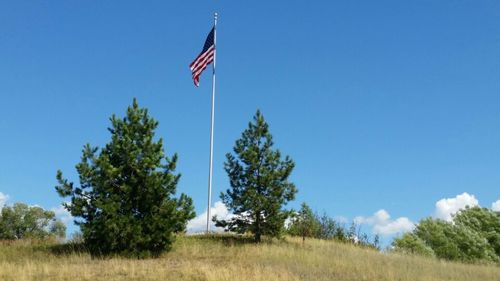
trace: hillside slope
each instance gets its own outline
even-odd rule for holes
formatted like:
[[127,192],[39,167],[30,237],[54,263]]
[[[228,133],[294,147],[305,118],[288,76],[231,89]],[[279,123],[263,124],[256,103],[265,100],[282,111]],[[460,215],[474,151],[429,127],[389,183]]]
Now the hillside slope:
[[446,262],[423,258],[380,253],[373,250],[328,241],[308,240],[304,246],[299,240],[289,238],[284,241],[265,243],[257,245],[226,236],[214,237],[178,237],[173,250],[158,259],[140,260],[132,260],[120,258],[102,259],[92,259],[86,252],[76,251],[66,251],[65,247],[26,241],[12,242],[0,242],[0,280],[56,280],[69,280],[73,281],[86,280],[409,280],[451,280],[455,281],[488,280],[500,280],[500,267],[493,265],[470,265]]

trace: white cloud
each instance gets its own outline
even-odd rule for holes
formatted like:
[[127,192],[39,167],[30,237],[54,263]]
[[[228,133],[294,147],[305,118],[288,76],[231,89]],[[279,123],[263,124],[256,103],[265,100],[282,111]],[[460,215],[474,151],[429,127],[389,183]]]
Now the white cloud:
[[357,224],[363,224],[374,225],[380,222],[387,221],[390,217],[390,215],[383,209],[380,210],[373,214],[373,216],[369,217],[358,216],[354,218],[354,222]]
[[460,194],[453,198],[444,198],[436,202],[435,207],[436,205],[435,217],[441,219],[448,221],[452,221],[452,216],[458,212],[459,210],[464,208],[467,206],[473,207],[478,205],[478,201],[473,194],[471,195],[466,192]]
[[[193,234],[194,233],[200,233],[206,231],[206,225],[207,213],[206,211],[196,217],[187,223],[187,233]],[[214,207],[211,207],[210,211],[212,218],[215,214],[219,219],[228,219],[232,217],[232,214],[228,210],[226,206],[220,201],[214,203]],[[210,230],[216,232],[222,232],[223,228],[216,227],[214,222],[210,221]]]
[[387,224],[375,225],[374,228],[374,232],[383,235],[389,235],[401,233],[408,232],[413,230],[415,226],[413,222],[412,222],[406,217],[400,217],[393,221],[388,222]]
[[0,210],[2,209],[6,202],[9,198],[9,196],[1,192],[0,193]]
[[494,211],[500,212],[500,199],[492,203],[491,209]]
[[412,231],[416,225],[406,217],[401,217],[394,220],[391,220],[388,212],[383,209],[381,209],[372,216],[368,217],[359,216],[354,218],[354,222],[357,224],[364,224],[372,226],[372,229],[374,233],[384,236],[392,235]]
[[55,214],[57,219],[61,220],[64,224],[68,225],[68,223],[72,222],[74,218],[73,217],[68,210],[67,211],[63,205],[59,205],[58,207],[51,208],[51,212],[52,210]]

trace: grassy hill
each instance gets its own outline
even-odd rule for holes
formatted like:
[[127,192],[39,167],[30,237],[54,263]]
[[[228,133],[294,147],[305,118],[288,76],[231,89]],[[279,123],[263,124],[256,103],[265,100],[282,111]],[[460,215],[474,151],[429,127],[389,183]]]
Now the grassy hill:
[[318,240],[308,240],[304,246],[299,239],[288,238],[284,241],[269,242],[258,245],[246,243],[244,239],[227,236],[215,236],[211,237],[200,236],[196,237],[178,237],[172,251],[158,259],[136,260],[119,258],[93,259],[85,252],[65,245],[28,241],[0,242],[0,280],[10,281],[39,280],[69,280],[73,281],[86,280],[309,280],[450,280],[456,281],[487,280],[500,280],[500,267],[493,265],[472,265],[446,262],[425,258],[383,253],[350,245]]

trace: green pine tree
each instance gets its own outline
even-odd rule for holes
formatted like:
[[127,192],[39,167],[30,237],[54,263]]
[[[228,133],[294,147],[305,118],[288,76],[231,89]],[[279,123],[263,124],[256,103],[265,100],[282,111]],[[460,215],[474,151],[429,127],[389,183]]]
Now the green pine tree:
[[177,159],[176,153],[170,158],[165,156],[162,139],[154,141],[154,131],[159,123],[149,116],[147,109],[140,108],[135,98],[132,106],[128,107],[126,115],[122,120],[114,115],[110,118],[111,122],[111,141],[101,150],[88,144],[84,146],[81,162],[76,165],[80,180],[80,187],[63,178],[62,171],[57,172],[58,185],[56,189],[60,196],[72,199],[65,206],[78,220],[86,246],[93,255],[121,254],[127,256],[144,257],[155,256],[170,248],[174,238],[173,233],[184,231],[188,220],[194,217],[192,199],[182,193],[178,199],[174,197],[180,176],[174,173]]
[[257,111],[253,121],[243,133],[241,138],[237,140],[234,149],[234,155],[229,152],[226,156],[225,169],[229,176],[231,189],[227,190],[225,194],[221,192],[221,198],[223,202],[234,215],[231,219],[219,220],[214,217],[217,226],[223,227],[228,231],[240,233],[250,232],[254,234],[255,241],[260,243],[262,234],[272,237],[277,237],[281,235],[284,226],[284,222],[290,212],[283,209],[284,205],[293,199],[297,191],[293,183],[289,182],[288,179],[294,167],[294,162],[287,155],[283,161],[279,150],[272,150],[273,142],[269,127],[260,111]]

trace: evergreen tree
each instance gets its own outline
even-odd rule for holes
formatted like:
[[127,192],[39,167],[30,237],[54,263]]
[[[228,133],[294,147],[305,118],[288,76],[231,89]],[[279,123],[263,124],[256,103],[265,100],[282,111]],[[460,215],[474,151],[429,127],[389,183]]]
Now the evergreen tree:
[[269,127],[260,111],[257,112],[253,120],[242,134],[241,138],[237,140],[234,149],[234,154],[228,153],[226,156],[225,169],[229,176],[231,189],[220,195],[223,202],[234,215],[231,219],[223,220],[218,220],[214,217],[217,226],[223,227],[228,231],[233,231],[239,233],[252,232],[256,242],[260,242],[262,234],[272,237],[279,237],[283,229],[285,219],[289,216],[290,212],[283,209],[283,206],[293,199],[297,191],[293,183],[289,182],[288,179],[294,167],[294,162],[287,155],[283,161],[279,150],[273,150],[273,142]]
[[170,158],[165,156],[162,139],[154,141],[154,131],[159,123],[149,116],[147,109],[140,108],[135,98],[132,106],[128,107],[126,115],[122,120],[114,115],[110,118],[111,126],[108,130],[111,134],[111,141],[101,150],[88,144],[84,146],[81,162],[76,165],[80,181],[80,188],[63,178],[61,170],[56,173],[59,184],[56,189],[61,197],[71,197],[71,202],[64,205],[74,217],[80,218],[75,222],[80,226],[85,243],[93,255],[119,254],[140,257],[155,256],[170,248],[174,238],[172,233],[184,231],[188,220],[194,217],[192,199],[183,194],[178,198],[174,197],[180,176],[174,173],[177,159],[176,153]]

